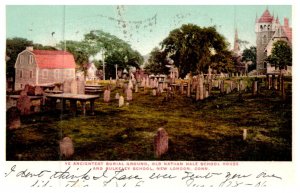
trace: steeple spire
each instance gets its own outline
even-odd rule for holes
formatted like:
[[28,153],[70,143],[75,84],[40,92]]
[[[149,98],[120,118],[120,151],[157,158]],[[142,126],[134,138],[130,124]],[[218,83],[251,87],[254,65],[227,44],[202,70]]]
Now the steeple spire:
[[235,31],[234,44],[233,52],[236,54],[239,54],[240,52],[240,47],[239,43],[238,34],[237,28],[235,28]]

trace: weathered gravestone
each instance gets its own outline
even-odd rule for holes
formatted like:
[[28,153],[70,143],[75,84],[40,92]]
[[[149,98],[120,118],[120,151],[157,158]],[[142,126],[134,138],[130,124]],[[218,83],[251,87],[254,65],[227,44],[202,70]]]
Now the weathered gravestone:
[[67,159],[71,157],[74,153],[74,148],[72,140],[70,137],[65,137],[60,141],[59,142],[60,151],[60,155],[63,159]]
[[135,84],[135,93],[138,93],[138,84]]
[[[20,110],[21,114],[22,115],[26,115],[30,114],[31,102],[29,96],[25,95],[27,94],[24,94],[20,95],[20,96],[17,101],[17,108]],[[21,94],[23,92],[22,90]]]
[[121,96],[119,98],[119,107],[122,107],[124,104],[124,98],[125,97]]
[[126,99],[127,101],[131,101],[132,99],[132,89],[130,88],[129,87],[126,91]]
[[108,89],[107,88],[104,92],[104,102],[109,102],[110,100],[110,90]]
[[115,99],[118,100],[120,96],[118,92],[117,94],[116,92]]
[[157,92],[156,89],[152,89],[152,94],[153,96],[157,96]]
[[43,95],[44,92],[43,91],[41,87],[39,86],[37,86],[25,85],[25,89],[23,90],[27,91],[27,95],[30,96],[39,96]]
[[129,89],[133,89],[133,85],[132,80],[129,80],[128,87]]
[[258,86],[258,81],[253,81],[252,86],[252,93],[254,96],[258,94],[257,93],[258,89],[257,90]]
[[154,156],[157,158],[159,158],[168,151],[168,134],[164,128],[159,128],[155,136],[154,137]]
[[12,107],[7,110],[7,111],[6,123],[7,129],[11,130],[20,128],[21,124],[20,117],[20,112],[18,108],[16,107]]

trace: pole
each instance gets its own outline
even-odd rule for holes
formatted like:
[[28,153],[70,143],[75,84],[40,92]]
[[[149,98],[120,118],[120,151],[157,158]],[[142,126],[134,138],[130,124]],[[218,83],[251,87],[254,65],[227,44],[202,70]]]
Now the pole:
[[117,70],[118,66],[119,65],[115,64],[116,72],[116,81],[118,79]]
[[103,80],[105,80],[105,61],[104,50],[102,50],[102,54],[103,64]]

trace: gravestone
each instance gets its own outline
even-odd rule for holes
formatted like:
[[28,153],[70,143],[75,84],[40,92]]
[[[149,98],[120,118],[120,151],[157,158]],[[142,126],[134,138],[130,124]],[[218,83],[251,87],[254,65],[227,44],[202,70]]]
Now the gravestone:
[[17,107],[20,111],[22,116],[23,115],[27,115],[30,114],[31,101],[30,100],[29,96],[25,95],[20,95],[19,99],[17,101]]
[[205,89],[205,98],[208,98],[209,96],[209,91]]
[[220,85],[220,90],[221,94],[224,93],[225,90],[224,85],[224,80],[221,80]]
[[131,101],[132,99],[132,89],[130,88],[129,87],[126,91],[126,99],[127,101]]
[[65,80],[63,84],[63,92],[66,93],[71,93],[71,80]]
[[199,99],[200,93],[200,86],[198,85],[196,85],[196,101],[200,100]]
[[104,102],[110,102],[110,90],[108,89],[107,88],[104,92]]
[[27,92],[27,95],[30,96],[39,96],[43,95],[44,92],[43,91],[41,87],[40,86],[36,86],[34,87],[29,85],[25,85],[27,86],[24,90],[28,91]]
[[226,94],[229,94],[231,91],[230,87],[227,87]]
[[11,130],[20,128],[21,124],[20,117],[20,112],[18,108],[16,107],[12,107],[7,110],[6,125],[7,129]]
[[146,82],[145,78],[143,78],[141,83],[141,87],[145,87],[146,83]]
[[70,89],[72,94],[78,94],[78,92],[77,88],[78,90],[77,86],[77,82],[74,78],[71,82],[70,86],[71,88]]
[[200,76],[199,81],[199,99],[202,100],[204,99],[204,91],[203,93],[204,88],[203,83],[204,85],[203,81],[204,83],[203,78],[204,77]]
[[122,107],[124,104],[124,98],[125,97],[121,96],[119,98],[119,107]]
[[246,140],[247,138],[247,129],[243,129],[243,140]]
[[152,94],[153,96],[157,96],[157,92],[156,89],[152,89]]
[[132,80],[129,80],[128,87],[129,89],[133,89],[133,85]]
[[116,93],[115,98],[117,100],[118,100],[120,96],[119,97],[119,93]]
[[154,156],[157,158],[159,158],[168,151],[168,134],[165,130],[164,128],[159,128],[155,136],[154,137]]
[[135,84],[135,93],[138,93],[138,84]]
[[150,87],[149,78],[147,75],[146,80],[146,87],[149,88]]
[[77,94],[85,94],[85,81],[81,80],[77,80]]
[[257,91],[258,81],[253,81],[252,84],[252,93],[254,96],[257,95]]
[[59,87],[57,86],[55,86],[53,90],[54,91],[60,91]]
[[190,93],[191,87],[191,81],[188,81],[187,90],[187,97],[190,97],[191,95],[191,91]]
[[74,148],[72,140],[70,137],[65,137],[60,141],[59,142],[60,151],[60,155],[63,159],[67,159],[71,158],[74,153]]

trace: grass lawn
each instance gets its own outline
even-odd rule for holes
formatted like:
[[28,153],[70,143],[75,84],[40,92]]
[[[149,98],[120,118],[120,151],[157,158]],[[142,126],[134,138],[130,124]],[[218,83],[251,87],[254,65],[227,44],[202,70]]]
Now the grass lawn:
[[[116,92],[121,92],[121,89],[117,89],[112,92],[110,103],[104,103],[102,95],[95,105],[95,114],[84,117],[80,115],[73,117],[68,111],[61,114],[59,110],[22,117],[22,125],[20,129],[7,132],[6,152],[7,160],[60,160],[58,142],[64,135],[72,138],[75,148],[74,160],[155,160],[153,150],[153,140],[156,130],[161,126],[169,133],[169,151],[159,159],[164,160],[213,160],[217,161],[236,160],[243,161],[276,160],[292,160],[292,118],[291,95],[291,82],[286,81],[287,98],[284,102],[275,91],[267,90],[262,87],[258,96],[252,96],[251,92],[243,92],[241,98],[237,91],[221,96],[217,90],[212,90],[214,95],[200,102],[182,95],[177,95],[166,103],[163,95],[156,97],[150,95],[150,89],[146,94],[142,91],[133,94],[133,101],[130,101],[128,106],[118,108],[118,101],[113,99]],[[247,140],[243,140],[243,129],[248,131]]]

